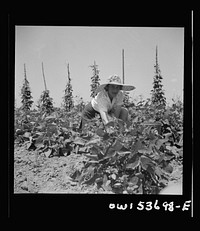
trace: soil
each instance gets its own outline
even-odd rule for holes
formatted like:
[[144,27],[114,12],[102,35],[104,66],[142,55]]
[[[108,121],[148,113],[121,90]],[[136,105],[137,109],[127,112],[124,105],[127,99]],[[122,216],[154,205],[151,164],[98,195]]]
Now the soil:
[[78,169],[83,167],[84,155],[72,153],[68,156],[56,156],[49,158],[43,155],[37,155],[37,151],[30,151],[26,150],[26,147],[15,147],[14,158],[14,193],[98,193],[103,193],[103,190],[97,188],[93,186],[89,187],[90,186],[80,185],[69,176],[74,173],[74,169]]
[[[28,151],[26,146],[20,146],[16,145],[14,151],[14,193],[57,193],[85,193],[89,194],[100,193],[109,193],[100,188],[99,189],[94,185],[90,186],[86,185],[80,185],[76,182],[69,176],[74,173],[74,169],[78,169],[83,167],[83,162],[86,157],[82,154],[78,154],[72,153],[67,156],[61,156],[47,157],[41,154],[39,156],[36,151]],[[170,181],[176,182],[180,182],[182,179],[182,165],[178,165],[176,161],[172,162],[173,171],[170,176]]]

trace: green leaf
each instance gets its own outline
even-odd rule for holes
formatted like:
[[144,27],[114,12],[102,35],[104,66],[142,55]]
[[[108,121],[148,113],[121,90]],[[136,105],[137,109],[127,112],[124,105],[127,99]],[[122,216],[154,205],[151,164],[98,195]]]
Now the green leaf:
[[79,147],[79,148],[78,152],[81,153],[89,152],[88,151],[88,147]]
[[97,153],[97,155],[99,160],[103,158],[104,158],[104,156],[103,152],[99,151],[101,152]]
[[121,150],[123,146],[120,141],[116,139],[116,140],[112,146],[113,149],[117,151],[120,151]]
[[90,153],[93,154],[98,154],[99,152],[103,152],[102,151],[98,146],[94,144],[91,148],[90,146]]
[[165,154],[164,156],[164,160],[167,161],[172,159],[173,158],[175,157],[172,155]]
[[114,180],[116,180],[117,177],[116,174],[113,173],[110,177]]
[[30,141],[27,145],[27,150],[35,149],[36,148],[34,144],[31,142]]
[[154,132],[150,131],[148,135],[148,137],[151,141],[152,140],[156,139],[156,134],[155,136]]
[[131,154],[131,151],[121,151],[123,150],[117,152],[118,155],[122,155]]
[[115,124],[114,121],[109,121],[106,125],[105,123],[105,127],[108,127],[106,128],[110,127],[114,127]]
[[156,166],[155,169],[155,173],[160,179],[163,173],[160,167],[158,166]]
[[65,139],[63,143],[64,146],[68,146],[71,142],[72,144],[72,140],[70,139]]
[[85,146],[96,144],[101,140],[99,139],[101,138],[97,137],[92,139],[84,145],[87,145]]
[[123,186],[122,183],[115,183],[113,186],[113,187],[118,188],[122,187]]
[[48,157],[51,155],[52,151],[52,149],[48,149],[45,153],[44,151],[45,156]]
[[171,151],[172,149],[172,147],[168,145],[166,147],[167,150]]
[[141,165],[144,170],[147,170],[148,166],[154,166],[154,162],[153,164],[152,160],[145,156],[141,156],[140,159]]
[[95,179],[96,184],[97,183],[101,183],[103,181],[102,177],[99,177]]
[[43,136],[44,134],[44,132],[37,132],[34,134],[34,138],[35,137]]
[[132,129],[131,131],[126,134],[133,136],[137,135],[137,129]]
[[118,124],[119,128],[119,129],[122,133],[125,129],[125,122],[123,120],[119,119],[117,119]]
[[175,156],[179,156],[179,153],[177,151],[179,150],[175,147],[177,146],[173,146],[171,150],[172,152]]
[[112,148],[109,148],[107,152],[106,157],[110,157],[115,155],[116,154],[116,150],[111,147]]
[[81,185],[82,181],[84,185],[85,182],[86,184],[92,179],[94,175],[94,171],[95,167],[94,166],[90,166],[82,172],[79,182]]
[[139,179],[137,176],[134,176],[130,179],[129,184],[130,185],[132,186],[137,184]]
[[132,123],[137,123],[139,119],[139,117],[137,116],[132,119]]
[[148,166],[148,164],[144,163],[141,162],[141,167],[145,170],[147,170]]
[[47,120],[55,119],[57,117],[54,115],[50,115],[52,116],[48,116],[44,119]]
[[173,172],[173,168],[169,163],[164,169],[166,172],[171,173]]
[[124,152],[128,152],[131,153],[131,150],[127,148],[124,146],[122,146],[122,147],[118,153]]
[[68,132],[70,131],[66,128],[64,127],[61,127],[62,131],[67,133]]
[[139,173],[134,174],[140,179],[143,179],[144,177],[144,173],[143,175],[140,171]]
[[135,169],[139,164],[140,162],[138,157],[136,160],[137,161],[135,161],[132,163],[130,163],[126,164],[126,168],[129,169]]
[[168,139],[159,139],[156,141],[156,145],[157,149],[161,149],[160,148],[164,143],[168,141]]
[[57,132],[57,125],[51,124],[48,125],[48,130],[46,131],[50,132],[55,133]]
[[154,179],[155,177],[155,166],[148,165],[147,170],[149,172]]
[[23,137],[28,138],[32,135],[31,134],[30,132],[25,132],[23,135]]
[[103,182],[102,186],[105,191],[111,191],[112,189],[110,185],[111,181],[109,180],[108,179],[106,174],[104,174],[103,181]]
[[[85,141],[83,142],[90,141],[92,137],[92,135],[91,134],[87,134],[86,136],[82,136],[82,139]],[[73,136],[73,131],[71,131],[71,132]],[[75,134],[74,133],[74,135],[75,135]]]
[[169,139],[169,137],[173,134],[171,133],[167,133],[163,134],[165,137],[165,139]]
[[103,137],[105,134],[104,130],[100,128],[99,127],[96,131],[96,134],[101,137]]
[[138,152],[142,154],[151,154],[152,153],[152,149],[150,148],[146,148],[142,149],[139,149]]
[[77,146],[76,144],[75,150],[74,150],[76,154],[78,154],[79,148],[78,144]]
[[40,124],[40,125],[36,127],[38,130],[42,130],[45,129],[45,125],[44,124]]
[[163,154],[161,154],[159,158],[157,160],[158,164],[159,164],[164,160],[165,156],[164,152]]
[[132,145],[131,150],[134,152],[132,153],[136,153],[139,149],[143,149],[144,147],[144,146],[139,139],[138,141],[137,141]]
[[178,155],[182,157],[183,155],[183,149],[182,148],[178,150]]
[[45,147],[43,143],[38,143],[34,145],[38,148],[36,149],[39,150]]
[[97,155],[85,154],[85,156],[93,160],[98,160],[98,156]]
[[103,137],[104,142],[105,141],[109,139],[110,137],[108,133],[105,133]]
[[140,157],[140,161],[145,164],[151,164],[152,163],[153,164],[152,160],[149,158],[143,155]]
[[79,145],[84,146],[85,145],[85,141],[81,138],[80,137],[76,137],[73,143]]
[[91,160],[87,162],[91,164],[96,164],[100,162],[96,160]]
[[24,131],[20,129],[16,129],[16,135],[23,135],[24,133]]
[[143,194],[143,189],[142,184],[141,184],[138,189],[137,191],[139,192],[136,194]]

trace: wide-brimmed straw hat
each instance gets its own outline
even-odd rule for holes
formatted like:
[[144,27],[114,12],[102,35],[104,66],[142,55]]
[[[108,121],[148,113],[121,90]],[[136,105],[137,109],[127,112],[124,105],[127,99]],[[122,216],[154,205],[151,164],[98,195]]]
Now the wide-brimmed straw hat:
[[136,88],[132,85],[128,84],[123,84],[120,77],[117,75],[113,75],[109,77],[106,83],[99,85],[99,86],[96,91],[96,93],[100,92],[101,91],[109,84],[118,85],[122,86],[122,90],[125,91],[130,91],[135,89]]

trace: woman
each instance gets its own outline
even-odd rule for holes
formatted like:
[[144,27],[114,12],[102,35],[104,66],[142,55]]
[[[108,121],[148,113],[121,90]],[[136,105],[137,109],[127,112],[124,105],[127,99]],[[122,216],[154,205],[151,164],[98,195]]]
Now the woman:
[[91,101],[84,109],[82,113],[82,118],[80,128],[82,128],[86,121],[90,120],[96,116],[96,114],[99,114],[104,124],[105,125],[109,123],[112,119],[114,117],[121,119],[129,125],[128,116],[128,110],[122,107],[124,98],[124,92],[122,91],[130,91],[135,89],[135,87],[131,85],[123,84],[121,81],[120,77],[116,75],[114,75],[109,77],[107,83],[102,84],[98,87],[96,91],[96,95]]

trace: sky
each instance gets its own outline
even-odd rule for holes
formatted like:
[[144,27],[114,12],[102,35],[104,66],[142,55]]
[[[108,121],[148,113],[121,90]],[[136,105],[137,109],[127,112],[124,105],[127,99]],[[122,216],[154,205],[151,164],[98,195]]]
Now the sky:
[[155,74],[156,46],[158,47],[158,63],[161,71],[163,88],[168,103],[170,103],[172,98],[178,97],[182,100],[183,96],[184,52],[184,27],[95,27],[50,26],[15,26],[15,102],[17,107],[21,107],[21,90],[24,78],[24,63],[26,66],[26,74],[29,82],[34,103],[33,108],[37,103],[41,94],[44,90],[44,84],[42,74],[42,62],[43,62],[47,88],[50,92],[50,97],[53,97],[54,106],[60,107],[63,100],[64,92],[67,81],[67,63],[69,63],[70,75],[72,80],[73,96],[82,97],[85,102],[90,102],[92,68],[90,67],[95,61],[98,66],[99,71],[100,83],[105,83],[110,75],[116,74],[122,77],[122,49],[124,49],[124,69],[125,83],[133,85],[137,88],[129,93],[134,100],[141,94],[144,99],[149,97],[153,86],[153,78]]

